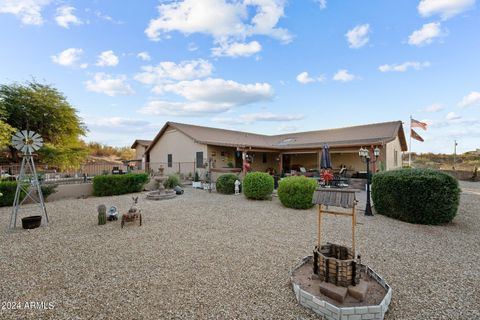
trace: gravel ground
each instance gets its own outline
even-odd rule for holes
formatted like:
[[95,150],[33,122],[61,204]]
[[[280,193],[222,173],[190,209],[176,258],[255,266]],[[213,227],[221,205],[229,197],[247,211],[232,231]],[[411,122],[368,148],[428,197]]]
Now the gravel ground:
[[[168,201],[146,201],[144,193],[139,197],[144,219],[144,226],[130,224],[122,230],[119,221],[98,227],[96,208],[99,204],[116,205],[122,214],[129,208],[131,196],[62,200],[46,204],[51,223],[47,228],[9,232],[2,227],[0,231],[0,272],[3,281],[0,289],[1,319],[287,319],[319,319],[316,315],[298,305],[290,286],[288,272],[302,257],[310,254],[315,244],[315,209],[300,211],[283,208],[276,197],[271,201],[250,201],[241,196],[229,196],[186,188],[184,195]],[[385,319],[480,319],[480,289],[480,215],[480,183],[461,183],[464,190],[458,215],[451,224],[444,226],[424,226],[408,224],[381,216],[365,217],[362,212],[358,212],[357,246],[363,261],[384,277],[394,290],[392,302]],[[346,217],[326,216],[324,222],[324,241],[350,245],[350,224]],[[0,226],[7,226],[11,208],[0,208]],[[25,302],[45,302],[48,310],[26,309]],[[12,310],[12,304],[7,302],[18,302],[22,309]]]

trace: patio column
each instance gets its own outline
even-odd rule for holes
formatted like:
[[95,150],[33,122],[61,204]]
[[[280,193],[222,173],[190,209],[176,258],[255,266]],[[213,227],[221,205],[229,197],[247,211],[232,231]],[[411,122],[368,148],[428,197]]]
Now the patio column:
[[280,153],[278,155],[279,162],[278,160],[278,171],[277,171],[280,176],[283,170],[283,155],[284,154]]
[[318,170],[320,173],[321,169],[321,159],[323,150],[321,149],[320,149],[317,154],[317,164]]

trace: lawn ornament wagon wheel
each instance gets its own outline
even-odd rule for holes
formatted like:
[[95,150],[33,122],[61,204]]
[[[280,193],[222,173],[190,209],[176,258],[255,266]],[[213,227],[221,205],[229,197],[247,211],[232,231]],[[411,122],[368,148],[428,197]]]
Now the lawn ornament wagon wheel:
[[121,228],[123,228],[126,222],[134,222],[138,220],[139,222],[139,226],[143,225],[142,224],[142,216],[141,211],[137,206],[138,201],[138,197],[132,197],[134,203],[133,204],[127,213],[123,214],[122,217],[121,224]]

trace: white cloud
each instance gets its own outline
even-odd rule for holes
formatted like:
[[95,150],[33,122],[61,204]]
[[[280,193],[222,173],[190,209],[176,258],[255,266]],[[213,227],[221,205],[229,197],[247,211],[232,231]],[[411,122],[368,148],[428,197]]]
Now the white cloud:
[[211,49],[213,56],[217,56],[242,57],[247,57],[257,53],[262,50],[262,46],[256,41],[252,41],[248,43],[232,42],[234,43],[221,43],[219,47],[215,47]]
[[409,69],[420,70],[422,69],[430,66],[430,62],[421,62],[409,61],[401,64],[385,64],[380,66],[379,69],[382,72],[404,72],[408,70]]
[[193,51],[197,51],[199,49],[197,45],[195,43],[191,42],[188,45],[188,51],[193,52]]
[[135,75],[134,79],[145,84],[151,85],[155,85],[153,92],[162,93],[163,87],[166,83],[169,83],[173,80],[178,81],[185,80],[189,80],[197,78],[203,78],[211,75],[213,68],[212,64],[206,60],[199,59],[197,60],[188,60],[178,63],[167,61],[160,62],[157,66],[146,66],[142,67],[142,72]]
[[446,20],[467,10],[475,5],[475,0],[422,0],[419,4],[417,9],[421,16],[428,17],[436,14],[440,15],[442,19]]
[[267,83],[243,84],[230,80],[208,78],[204,80],[182,81],[172,84],[165,84],[164,91],[179,95],[190,101],[203,101],[218,104],[225,104],[231,106],[235,106],[270,100],[273,98],[273,88]]
[[94,13],[98,18],[112,23],[115,24],[123,24],[123,22],[122,21],[118,21],[116,20],[110,16],[101,12],[101,11],[96,10]]
[[55,21],[56,19],[57,24],[65,28],[69,28],[70,24],[74,25],[78,25],[82,24],[82,21],[72,13],[75,11],[75,8],[71,6],[63,6],[58,8],[57,7]]
[[454,112],[449,112],[446,116],[446,120],[457,120],[461,119],[461,116],[460,116]]
[[445,35],[445,32],[441,28],[440,22],[431,22],[433,23],[424,24],[421,29],[414,31],[409,37],[408,42],[410,45],[421,46],[427,45],[432,43],[434,39]]
[[119,59],[114,53],[112,50],[108,50],[101,53],[98,57],[98,59],[96,65],[99,66],[115,66],[119,63]]
[[312,82],[316,82],[314,81],[316,80],[309,76],[308,72],[303,72],[299,74],[298,74],[296,78],[297,81],[303,84],[311,83]]
[[110,96],[127,95],[131,95],[135,93],[134,92],[130,85],[126,83],[127,77],[123,75],[116,77],[109,75],[105,73],[96,73],[93,80],[88,80],[86,83],[86,87],[88,91],[103,93]]
[[349,47],[352,48],[358,48],[362,47],[367,44],[369,40],[368,33],[370,32],[370,28],[369,24],[362,24],[364,25],[359,25],[348,31],[345,35],[349,43]]
[[437,103],[434,103],[424,108],[423,111],[426,112],[433,113],[438,112],[443,110],[444,108],[441,104]]
[[143,52],[141,52],[137,54],[137,57],[144,61],[150,61],[151,59],[151,57],[149,53],[145,51]]
[[353,80],[357,77],[352,74],[347,71],[349,70],[343,69],[339,70],[338,70],[333,77],[333,80],[338,81],[344,82],[348,82]]
[[286,43],[290,42],[292,38],[288,30],[277,27],[278,20],[284,16],[284,8],[287,0],[247,0],[231,2],[224,0],[183,0],[158,5],[159,17],[150,21],[148,26],[145,30],[147,37],[152,40],[160,40],[162,35],[173,31],[178,31],[185,34],[200,33],[211,35],[216,42],[231,39],[244,40],[247,36],[258,35],[264,35],[272,37]]
[[262,113],[242,114],[235,118],[231,117],[217,117],[211,120],[217,122],[227,124],[250,124],[261,121],[273,122],[292,121],[300,120],[304,118],[304,115],[299,115],[277,114],[266,112],[267,113]]
[[154,100],[147,103],[147,105],[139,110],[140,113],[151,115],[159,115],[182,116],[199,116],[206,115],[214,113],[223,112],[228,110],[232,107],[227,105],[221,104],[215,104],[204,102],[175,102],[158,100]]
[[20,18],[22,23],[28,25],[40,25],[44,23],[44,21],[41,13],[44,7],[48,5],[52,0],[2,0],[0,3],[0,13],[8,13],[13,14]]
[[65,66],[74,66],[80,58],[80,57],[83,53],[83,49],[74,48],[70,48],[63,51],[56,55],[51,56],[52,61],[57,64]]
[[473,91],[469,93],[469,94],[462,98],[462,99],[458,104],[459,107],[466,107],[475,105],[479,105],[480,107],[480,92]]
[[327,5],[327,0],[314,0],[315,2],[319,4],[321,10],[322,9],[326,9]]

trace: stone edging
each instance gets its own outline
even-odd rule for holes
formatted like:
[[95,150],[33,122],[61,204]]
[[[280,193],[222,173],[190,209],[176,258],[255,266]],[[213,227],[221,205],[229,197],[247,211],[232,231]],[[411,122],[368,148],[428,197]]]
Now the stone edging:
[[366,273],[380,284],[387,292],[382,302],[378,305],[355,307],[338,307],[326,301],[317,298],[311,294],[301,289],[300,286],[293,282],[293,272],[300,267],[314,258],[311,256],[307,256],[290,271],[291,282],[297,301],[303,306],[326,318],[328,320],[366,320],[368,319],[383,320],[391,301],[393,291],[391,287],[387,284],[385,280],[369,267],[361,264],[357,265],[362,271],[366,271]]

